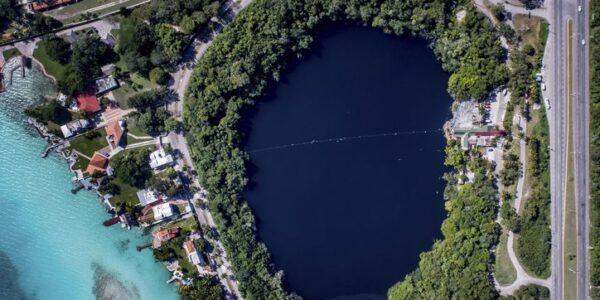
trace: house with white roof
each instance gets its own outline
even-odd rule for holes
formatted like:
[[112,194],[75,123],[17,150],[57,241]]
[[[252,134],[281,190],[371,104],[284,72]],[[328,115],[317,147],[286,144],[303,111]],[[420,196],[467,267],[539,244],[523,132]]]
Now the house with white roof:
[[166,154],[164,148],[160,148],[150,154],[150,164],[151,168],[156,169],[161,169],[165,167],[173,165],[174,161],[173,156],[170,154]]
[[204,265],[205,263],[204,261],[196,249],[192,240],[187,240],[184,244],[184,248],[190,262],[195,265]]
[[174,215],[175,214],[172,205],[169,203],[162,203],[164,204],[157,205],[153,207],[152,208],[154,216],[155,221],[159,221],[163,219],[168,218]]

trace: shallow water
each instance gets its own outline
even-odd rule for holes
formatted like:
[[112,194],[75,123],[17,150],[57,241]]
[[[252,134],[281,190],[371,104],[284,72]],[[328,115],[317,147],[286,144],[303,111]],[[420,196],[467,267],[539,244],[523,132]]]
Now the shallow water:
[[46,144],[27,124],[22,110],[46,94],[52,92],[52,86],[39,71],[33,70],[24,78],[16,78],[13,86],[0,95],[0,212],[0,227],[3,231],[0,241],[0,299],[149,299],[179,299],[175,288],[165,283],[169,276],[165,268],[155,261],[150,251],[137,252],[135,246],[147,242],[150,238],[137,230],[128,231],[118,226],[104,228],[101,222],[109,217],[93,192],[81,191],[76,195],[71,194],[71,173],[66,162],[54,154],[45,159],[39,157]]

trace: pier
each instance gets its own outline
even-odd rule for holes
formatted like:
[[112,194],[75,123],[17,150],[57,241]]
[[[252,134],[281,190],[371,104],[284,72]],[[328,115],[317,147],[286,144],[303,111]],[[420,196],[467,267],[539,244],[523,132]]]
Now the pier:
[[120,221],[120,217],[118,216],[116,216],[103,222],[103,225],[106,227],[112,226]]
[[141,251],[140,252],[143,250],[152,246],[152,243],[151,242],[143,245],[140,245],[136,246],[137,251]]

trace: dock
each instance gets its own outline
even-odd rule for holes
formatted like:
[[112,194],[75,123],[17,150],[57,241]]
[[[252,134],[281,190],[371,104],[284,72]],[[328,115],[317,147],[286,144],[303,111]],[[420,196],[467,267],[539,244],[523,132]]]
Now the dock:
[[103,222],[103,225],[106,227],[112,226],[120,221],[120,217],[118,216],[116,216]]
[[152,246],[152,243],[151,242],[143,245],[140,245],[136,246],[137,251],[141,251],[140,252],[144,249],[148,248]]

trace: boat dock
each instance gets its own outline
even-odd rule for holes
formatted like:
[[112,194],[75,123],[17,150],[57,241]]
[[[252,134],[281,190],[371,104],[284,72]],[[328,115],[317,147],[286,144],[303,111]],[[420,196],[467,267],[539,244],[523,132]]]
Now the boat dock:
[[143,245],[140,245],[136,246],[137,251],[141,251],[140,252],[144,249],[148,248],[152,246],[152,243],[151,242]]

